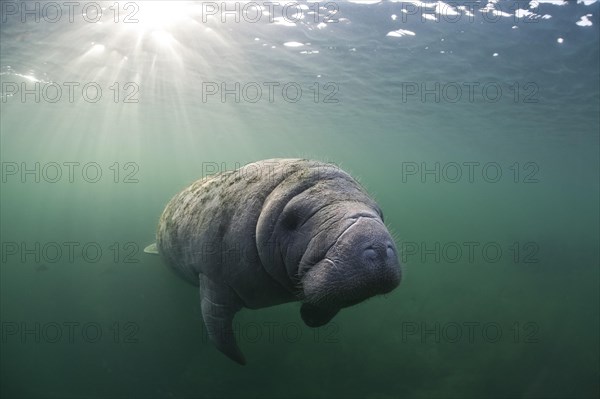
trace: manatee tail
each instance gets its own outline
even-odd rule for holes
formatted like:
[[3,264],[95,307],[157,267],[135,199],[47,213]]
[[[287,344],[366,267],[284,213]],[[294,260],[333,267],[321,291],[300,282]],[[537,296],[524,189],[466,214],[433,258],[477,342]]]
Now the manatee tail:
[[200,273],[199,278],[202,316],[209,336],[219,350],[231,359],[240,364],[245,365],[246,361],[244,356],[237,344],[233,328],[233,319],[236,312],[242,308],[241,301],[235,292],[227,285],[216,283]]
[[156,243],[153,243],[144,248],[144,253],[153,254],[159,255],[157,254],[159,254],[158,250],[157,245]]

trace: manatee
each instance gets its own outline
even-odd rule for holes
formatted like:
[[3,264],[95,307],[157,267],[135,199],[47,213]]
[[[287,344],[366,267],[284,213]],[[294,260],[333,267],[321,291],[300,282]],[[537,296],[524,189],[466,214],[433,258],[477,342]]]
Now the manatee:
[[270,159],[249,164],[234,171],[227,171],[198,180],[170,199],[160,218],[156,234],[156,243],[146,248],[146,252],[160,254],[174,271],[190,283],[199,286],[202,315],[209,337],[220,351],[236,362],[245,365],[245,358],[237,344],[233,329],[234,315],[243,308],[256,309],[296,301],[301,301],[300,315],[307,326],[316,327],[326,324],[343,308],[351,306],[376,295],[389,293],[401,282],[401,269],[396,245],[385,225],[382,210],[356,180],[335,165],[303,159]]

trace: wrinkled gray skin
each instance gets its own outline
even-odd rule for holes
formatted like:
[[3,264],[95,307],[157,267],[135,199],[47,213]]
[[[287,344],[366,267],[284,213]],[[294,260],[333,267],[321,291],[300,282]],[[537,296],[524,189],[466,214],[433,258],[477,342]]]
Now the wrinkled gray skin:
[[169,202],[161,216],[157,232],[157,249],[175,271],[194,285],[199,285],[203,318],[210,337],[224,354],[240,364],[245,364],[245,359],[236,342],[232,325],[234,315],[243,307],[254,309],[295,301],[302,301],[301,317],[308,326],[315,327],[326,324],[343,308],[356,304],[374,295],[387,293],[400,284],[401,273],[396,246],[383,222],[383,216],[379,207],[350,175],[333,165],[301,159],[274,159],[255,162],[235,171],[226,172],[199,180],[178,194]]

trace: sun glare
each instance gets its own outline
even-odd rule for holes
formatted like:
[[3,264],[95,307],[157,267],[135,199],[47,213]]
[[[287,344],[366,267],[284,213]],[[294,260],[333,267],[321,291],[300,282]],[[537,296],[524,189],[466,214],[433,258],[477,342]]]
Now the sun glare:
[[173,42],[173,36],[169,33],[163,30],[153,30],[151,34],[154,40],[159,44],[165,46],[171,46]]
[[188,3],[161,1],[147,1],[143,2],[139,2],[137,8],[129,12],[131,24],[131,26],[144,32],[159,30],[164,30],[177,25],[186,20],[190,19],[190,14],[192,10]]

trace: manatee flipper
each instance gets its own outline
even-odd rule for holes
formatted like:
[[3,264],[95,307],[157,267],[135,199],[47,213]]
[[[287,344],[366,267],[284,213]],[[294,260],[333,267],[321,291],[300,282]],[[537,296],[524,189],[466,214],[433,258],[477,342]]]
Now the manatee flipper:
[[159,254],[157,246],[157,243],[153,243],[144,248],[144,253],[153,254],[159,255],[157,254]]
[[302,318],[306,325],[310,327],[319,327],[324,325],[330,321],[339,311],[339,309],[327,309],[315,306],[307,303],[303,303],[300,310]]
[[233,319],[235,315],[242,307],[242,302],[234,291],[228,285],[216,283],[200,273],[199,278],[202,316],[209,336],[219,350],[231,359],[242,365],[246,364],[245,358],[237,344],[233,328]]

